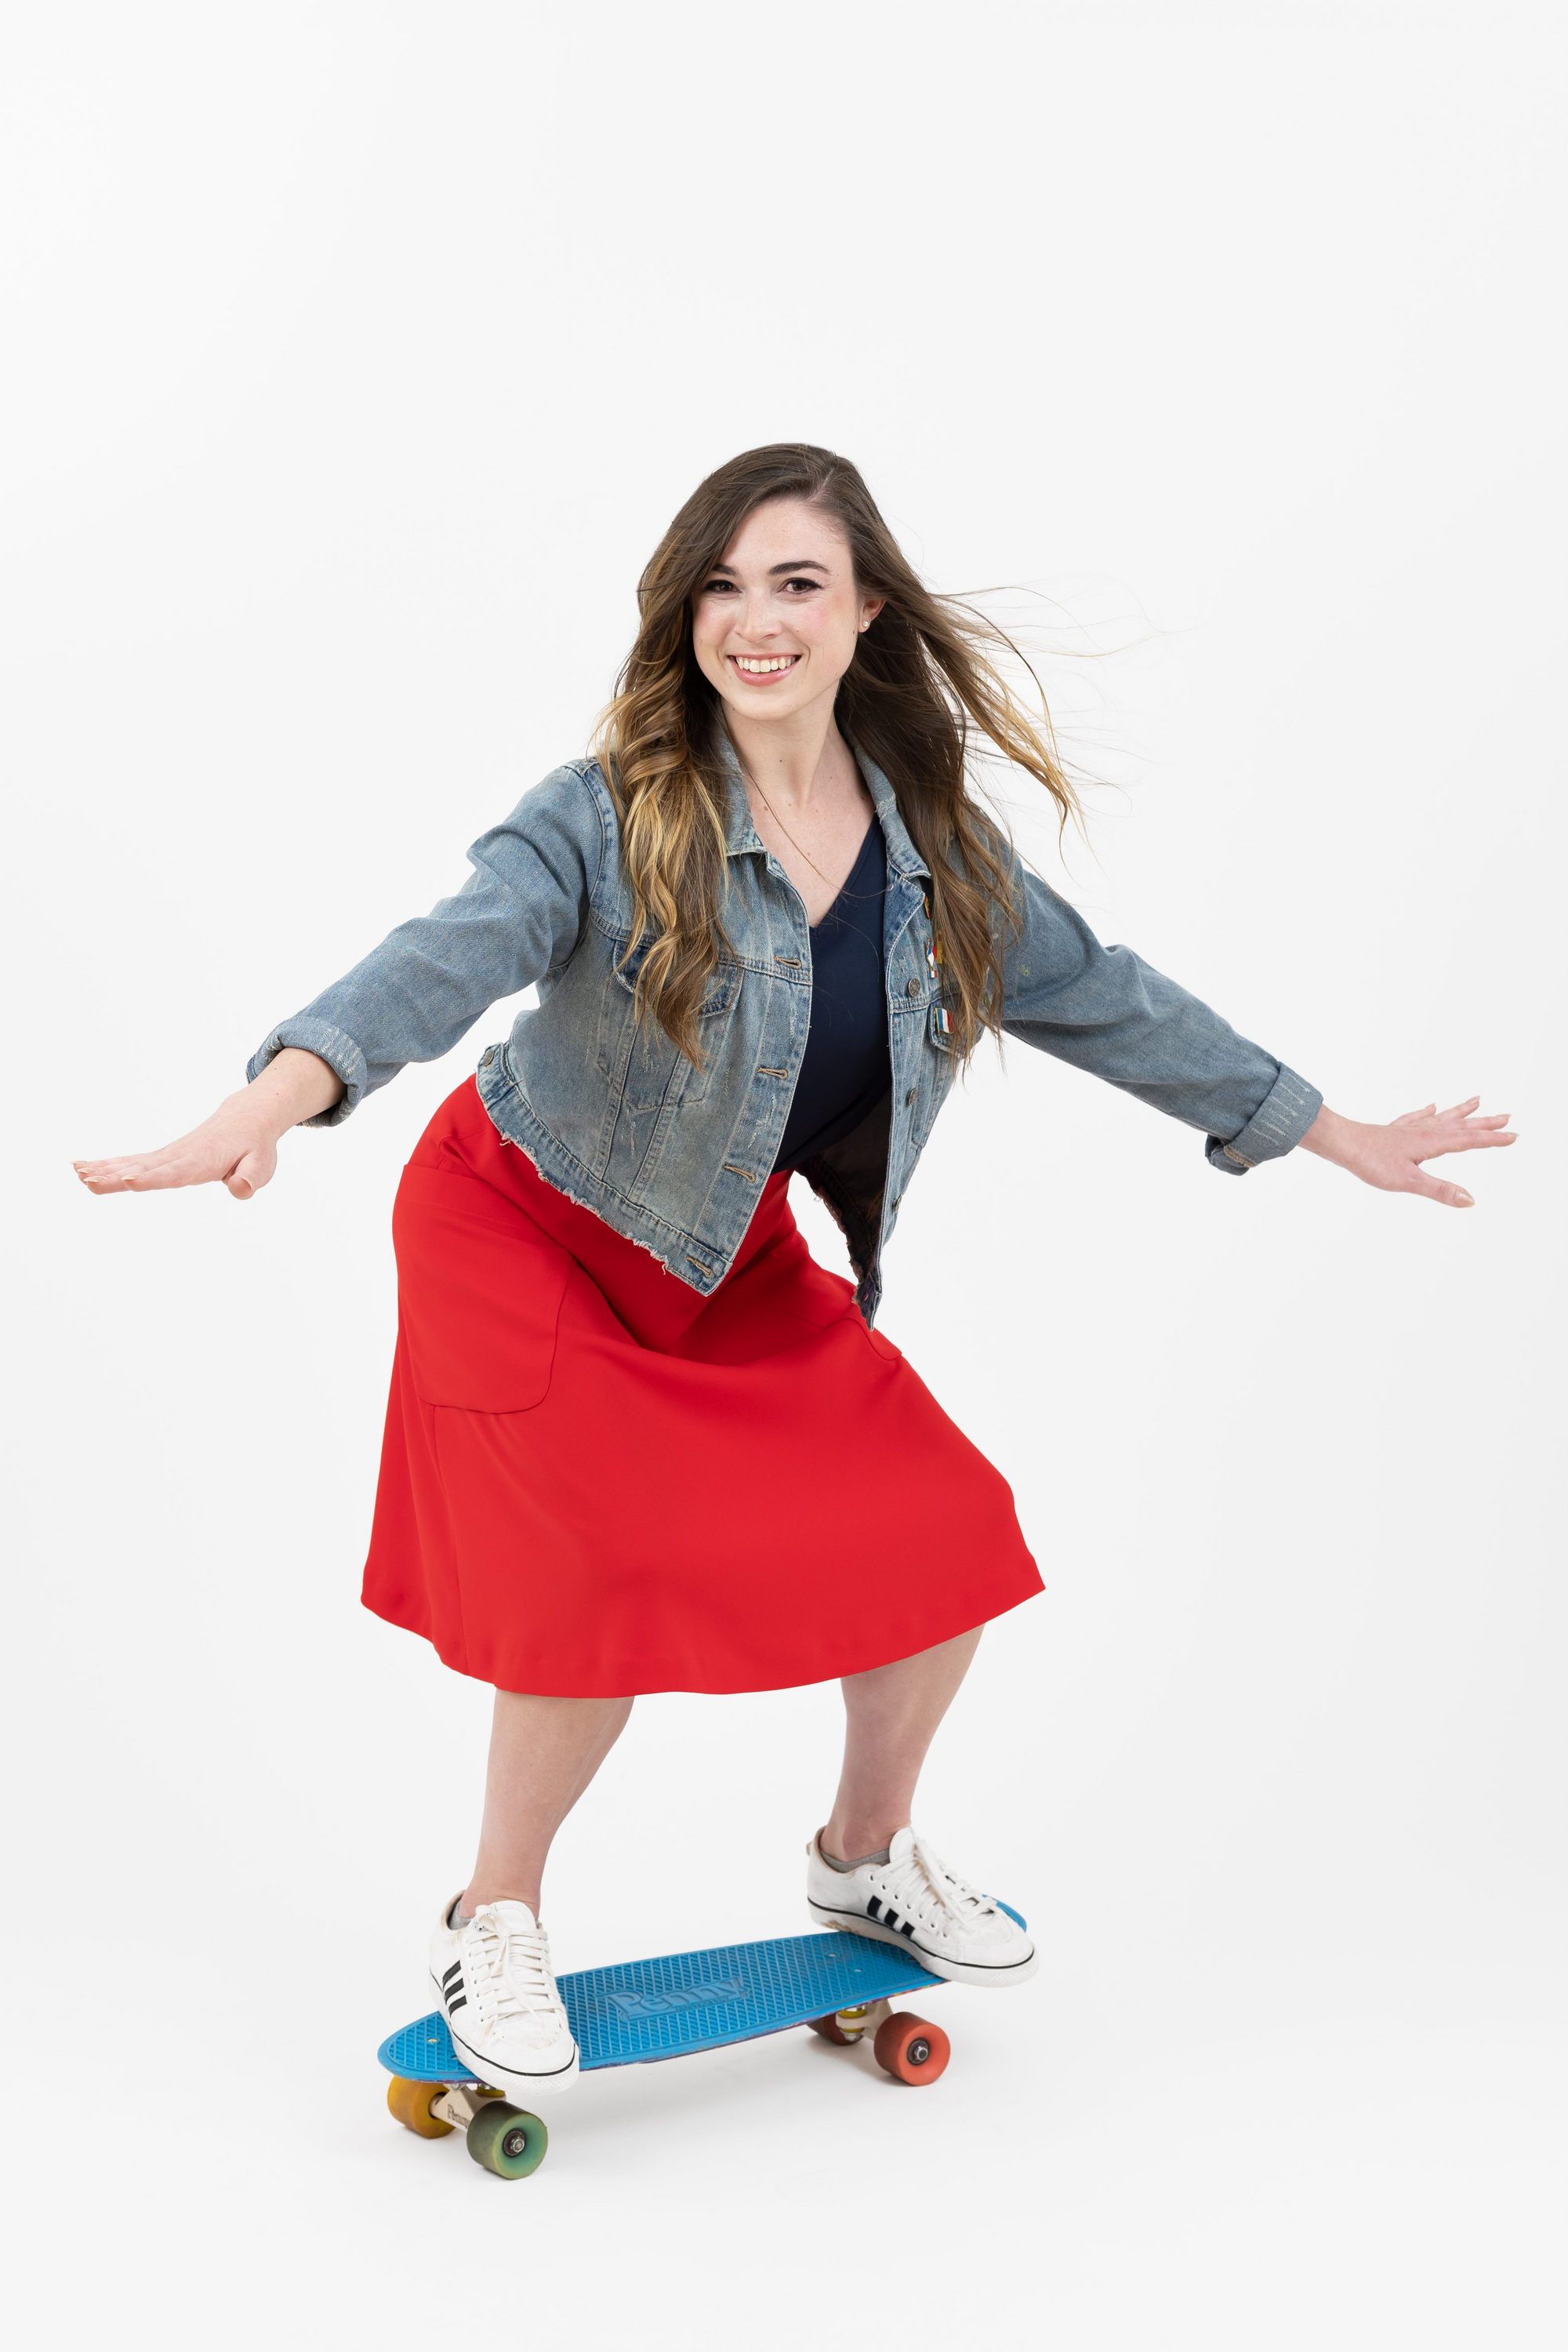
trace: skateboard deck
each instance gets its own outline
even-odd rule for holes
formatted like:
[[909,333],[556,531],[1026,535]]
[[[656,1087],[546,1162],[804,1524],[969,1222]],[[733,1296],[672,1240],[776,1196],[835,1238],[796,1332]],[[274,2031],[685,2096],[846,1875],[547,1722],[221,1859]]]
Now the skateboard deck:
[[[945,1982],[888,1945],[852,1933],[829,1931],[631,1961],[562,1975],[557,1984],[580,2054],[580,2071],[659,2061],[760,2037],[900,1995],[943,1990]],[[443,2015],[434,2011],[389,2036],[377,2051],[380,2063],[391,2074],[411,2082],[472,2083],[476,2079],[453,2049]]]
[[[837,1930],[691,1951],[570,1973],[556,1979],[584,2072],[665,2060],[809,2025],[828,2042],[851,2045],[867,2038],[880,2069],[907,2085],[939,2080],[951,2050],[943,2029],[917,2014],[889,2010],[892,1998],[942,1989],[946,1981],[913,1961],[904,1950],[852,1932]],[[428,2139],[464,2130],[468,2154],[484,2168],[509,2179],[528,2177],[543,2160],[550,2135],[542,2119],[483,2084],[457,2055],[441,2012],[425,2015],[384,2040],[376,2054],[390,2076],[387,2107],[410,2132]]]

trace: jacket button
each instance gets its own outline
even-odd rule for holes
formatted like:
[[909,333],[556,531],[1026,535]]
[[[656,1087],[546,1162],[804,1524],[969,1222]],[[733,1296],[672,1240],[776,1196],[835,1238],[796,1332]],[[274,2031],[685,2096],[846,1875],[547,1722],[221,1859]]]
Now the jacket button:
[[896,1213],[899,1210],[901,1204],[901,1194],[894,1198],[891,1204],[891,1211]]
[[494,1048],[487,1050],[482,1057],[481,1066],[487,1068],[492,1066],[495,1056]]
[[918,1099],[918,1088],[912,1087],[906,1092],[905,1100],[906,1107],[913,1107]]
[[916,979],[912,979],[907,983],[905,992],[907,997],[910,999],[918,998],[921,992],[921,983]]

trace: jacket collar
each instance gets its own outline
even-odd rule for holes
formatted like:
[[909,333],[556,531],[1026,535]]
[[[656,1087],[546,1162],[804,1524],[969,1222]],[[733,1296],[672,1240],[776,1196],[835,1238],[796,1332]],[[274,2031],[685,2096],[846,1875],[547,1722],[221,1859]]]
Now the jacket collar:
[[[882,771],[853,741],[847,738],[870,796],[886,841],[889,878],[930,878],[929,868],[916,849],[900,815],[894,789]],[[730,789],[725,827],[726,855],[730,857],[765,850],[755,830],[736,751],[721,726],[718,731],[718,747]]]

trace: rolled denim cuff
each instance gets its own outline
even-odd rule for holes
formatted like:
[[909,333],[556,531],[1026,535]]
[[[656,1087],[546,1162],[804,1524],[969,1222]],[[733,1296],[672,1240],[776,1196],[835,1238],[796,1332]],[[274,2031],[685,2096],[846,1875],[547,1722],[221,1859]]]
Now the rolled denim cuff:
[[1255,1165],[1284,1155],[1297,1144],[1314,1121],[1324,1099],[1320,1092],[1298,1075],[1281,1065],[1277,1082],[1258,1111],[1237,1135],[1227,1139],[1211,1135],[1206,1139],[1206,1155],[1211,1165],[1229,1174],[1243,1175]]
[[328,1064],[342,1081],[346,1091],[335,1106],[300,1123],[310,1127],[331,1127],[342,1123],[356,1107],[366,1089],[368,1073],[364,1056],[353,1039],[330,1024],[309,1016],[300,1016],[285,1022],[273,1031],[247,1064],[247,1082],[254,1080],[286,1046],[309,1050]]

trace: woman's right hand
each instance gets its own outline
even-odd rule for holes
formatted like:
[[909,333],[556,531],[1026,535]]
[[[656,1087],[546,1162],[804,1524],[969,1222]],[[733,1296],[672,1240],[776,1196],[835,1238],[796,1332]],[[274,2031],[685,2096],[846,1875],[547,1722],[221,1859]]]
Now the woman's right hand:
[[278,1139],[291,1127],[333,1106],[344,1092],[343,1083],[326,1062],[301,1048],[284,1048],[247,1087],[228,1097],[208,1119],[172,1144],[152,1153],[72,1163],[85,1187],[96,1194],[151,1191],[220,1181],[236,1199],[247,1200],[268,1181],[276,1170]]

